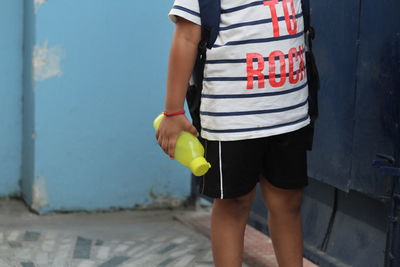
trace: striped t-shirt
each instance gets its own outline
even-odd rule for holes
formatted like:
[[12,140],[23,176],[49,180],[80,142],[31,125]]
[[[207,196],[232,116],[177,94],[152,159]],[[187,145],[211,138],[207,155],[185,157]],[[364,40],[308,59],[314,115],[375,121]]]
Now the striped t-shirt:
[[[209,140],[230,141],[257,138],[280,134],[296,130],[309,124],[308,107],[308,92],[305,61],[304,27],[301,6],[301,0],[268,0],[264,1],[246,0],[221,0],[221,11],[220,32],[213,48],[207,51],[207,60],[205,65],[202,98],[200,112],[202,128],[201,136]],[[173,22],[177,15],[201,26],[198,0],[175,0],[174,5],[169,15]]]

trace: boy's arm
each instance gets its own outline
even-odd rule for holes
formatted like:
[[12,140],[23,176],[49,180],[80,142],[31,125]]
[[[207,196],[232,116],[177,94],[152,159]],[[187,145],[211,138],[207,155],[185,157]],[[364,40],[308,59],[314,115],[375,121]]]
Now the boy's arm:
[[[168,74],[166,96],[165,107],[167,112],[175,112],[183,109],[188,84],[195,62],[199,44],[201,37],[201,27],[198,25],[178,17],[175,28],[169,59]],[[196,129],[188,120],[185,115],[177,115],[163,118],[156,135],[158,142],[166,154],[173,158],[174,154],[176,141],[182,131],[187,131],[198,136]]]

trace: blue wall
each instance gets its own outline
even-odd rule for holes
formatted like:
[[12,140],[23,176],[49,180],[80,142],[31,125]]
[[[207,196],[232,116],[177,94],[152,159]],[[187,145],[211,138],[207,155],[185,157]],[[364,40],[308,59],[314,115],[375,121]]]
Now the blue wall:
[[12,195],[16,196],[20,194],[20,188],[19,184],[21,163],[22,105],[22,58],[23,36],[23,4],[22,0],[5,0],[0,2],[0,35],[2,39],[0,43],[0,104],[1,108],[0,117],[0,197]]
[[42,213],[54,210],[106,209],[112,207],[127,207],[159,205],[174,205],[185,199],[190,193],[190,177],[188,171],[163,155],[155,140],[152,120],[163,108],[168,53],[173,26],[166,17],[173,1],[159,1],[150,3],[125,0],[116,1],[96,0],[81,1],[75,0],[46,1],[36,8],[33,93],[35,136],[34,143],[33,190],[24,195],[35,209]]

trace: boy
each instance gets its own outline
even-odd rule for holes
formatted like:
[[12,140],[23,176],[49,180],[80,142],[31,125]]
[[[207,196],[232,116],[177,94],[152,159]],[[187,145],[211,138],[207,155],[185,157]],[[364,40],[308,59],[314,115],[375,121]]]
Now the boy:
[[[306,160],[307,125],[310,121],[308,114],[308,92],[304,51],[303,19],[300,0],[221,0],[221,11],[220,32],[213,48],[207,51],[201,105],[201,137],[205,139],[206,158],[213,166],[201,180],[201,193],[214,198],[211,225],[211,239],[214,262],[216,267],[232,267],[241,266],[245,228],[255,194],[255,185],[260,182],[264,200],[269,210],[268,225],[279,267],[302,267],[303,244],[300,209],[303,188],[308,184]],[[165,116],[156,135],[159,145],[173,159],[176,139],[182,131],[188,131],[195,135],[199,134],[183,113],[184,99],[195,61],[201,34],[198,0],[176,0],[169,16],[176,24],[170,54],[165,109]]]

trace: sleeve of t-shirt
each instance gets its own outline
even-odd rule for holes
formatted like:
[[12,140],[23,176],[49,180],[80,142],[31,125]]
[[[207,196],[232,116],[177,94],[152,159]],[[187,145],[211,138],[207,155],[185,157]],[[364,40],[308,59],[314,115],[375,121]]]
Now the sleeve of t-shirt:
[[200,12],[199,4],[199,0],[175,0],[172,8],[169,14],[169,18],[175,23],[177,19],[178,16],[190,21],[196,24],[201,25]]

